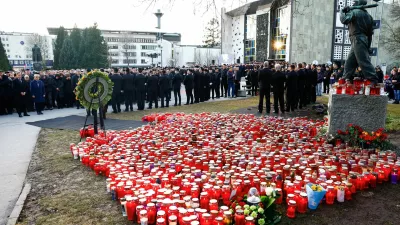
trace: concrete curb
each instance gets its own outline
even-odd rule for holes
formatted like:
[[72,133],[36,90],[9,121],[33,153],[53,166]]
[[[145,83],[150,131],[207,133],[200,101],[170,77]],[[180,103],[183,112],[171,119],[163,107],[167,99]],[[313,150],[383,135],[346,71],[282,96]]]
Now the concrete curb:
[[8,219],[7,225],[15,225],[23,208],[24,204],[25,201],[31,189],[31,185],[30,183],[26,183],[17,201],[11,214]]

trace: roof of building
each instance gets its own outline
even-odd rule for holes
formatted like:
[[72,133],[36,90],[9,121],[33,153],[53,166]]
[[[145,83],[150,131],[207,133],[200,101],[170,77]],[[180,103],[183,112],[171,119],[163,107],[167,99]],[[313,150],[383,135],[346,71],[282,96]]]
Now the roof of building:
[[[181,34],[179,33],[172,33],[152,31],[138,31],[118,30],[106,30],[100,29],[103,34],[106,33],[125,34],[123,33],[142,35],[156,35],[159,33],[161,33],[163,35],[163,39],[175,42],[180,42],[181,40]],[[48,27],[47,29],[50,35],[57,35],[58,29],[60,28]],[[67,31],[72,31],[72,28],[63,28]]]
[[228,15],[232,17],[234,17],[244,15],[249,15],[256,14],[257,10],[258,12],[259,7],[269,5],[271,6],[271,8],[279,7],[283,5],[285,5],[290,1],[288,0],[259,0],[257,1],[251,2],[237,8],[226,13]]

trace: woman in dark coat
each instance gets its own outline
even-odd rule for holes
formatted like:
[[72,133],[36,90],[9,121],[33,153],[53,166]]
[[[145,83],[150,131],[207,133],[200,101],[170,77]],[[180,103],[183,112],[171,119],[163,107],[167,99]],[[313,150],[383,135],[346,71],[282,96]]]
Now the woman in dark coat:
[[44,107],[45,97],[45,89],[44,84],[40,79],[39,81],[40,75],[36,74],[34,76],[34,80],[32,81],[30,85],[30,89],[31,95],[35,104],[35,107],[38,115],[42,115],[43,114],[42,111]]

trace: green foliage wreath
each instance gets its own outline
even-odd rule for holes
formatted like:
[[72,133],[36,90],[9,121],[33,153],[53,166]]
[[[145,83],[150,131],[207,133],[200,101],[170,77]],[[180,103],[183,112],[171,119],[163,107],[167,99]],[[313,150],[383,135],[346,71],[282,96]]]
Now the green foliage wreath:
[[[76,88],[75,89],[76,99],[80,101],[81,105],[88,109],[90,108],[98,110],[99,106],[99,95],[100,97],[100,101],[103,106],[107,104],[111,99],[112,95],[113,83],[107,75],[108,74],[97,71],[93,71],[85,75],[80,79]],[[97,77],[98,79],[99,82],[96,82]],[[93,99],[92,104],[90,104],[92,99]],[[97,84],[97,89],[96,87]]]

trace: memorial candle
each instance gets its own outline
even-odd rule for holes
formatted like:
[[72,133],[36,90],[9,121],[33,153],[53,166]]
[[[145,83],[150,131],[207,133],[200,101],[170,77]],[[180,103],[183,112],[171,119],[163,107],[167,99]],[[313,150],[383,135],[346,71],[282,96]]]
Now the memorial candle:
[[245,222],[244,211],[240,209],[241,210],[237,210],[235,216],[235,225],[245,225]]

